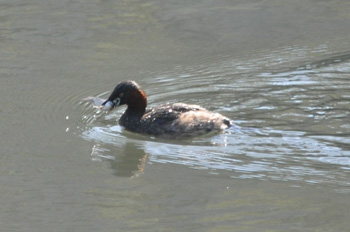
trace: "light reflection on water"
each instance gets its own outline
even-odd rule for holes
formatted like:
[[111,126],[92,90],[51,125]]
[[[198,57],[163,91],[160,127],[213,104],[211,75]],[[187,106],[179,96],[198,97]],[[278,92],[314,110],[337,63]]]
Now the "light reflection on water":
[[347,171],[350,167],[350,152],[330,144],[305,136],[299,132],[270,131],[269,134],[263,135],[248,133],[226,133],[207,138],[193,140],[191,144],[174,144],[158,141],[131,139],[127,137],[120,136],[120,126],[115,126],[111,128],[95,127],[84,133],[82,137],[97,142],[91,154],[93,160],[109,160],[114,161],[119,155],[115,153],[116,147],[124,147],[128,142],[139,148],[139,153],[148,155],[148,163],[154,162],[168,164],[180,164],[196,169],[207,169],[210,173],[244,179],[251,178],[258,178],[262,180],[303,181],[314,184],[331,184],[340,189],[350,188],[350,182],[347,177]]
[[[177,67],[174,71],[158,75],[143,86],[148,94],[150,106],[171,101],[199,104],[211,110],[222,113],[234,119],[238,126],[217,135],[197,138],[190,141],[170,142],[132,134],[115,125],[123,110],[107,115],[95,116],[94,111],[85,116],[87,125],[81,136],[96,143],[92,151],[92,160],[110,160],[116,169],[123,169],[123,165],[116,163],[121,157],[131,152],[118,150],[131,144],[136,155],[134,169],[126,171],[130,176],[140,172],[140,165],[147,170],[147,164],[158,163],[184,165],[194,169],[208,170],[211,174],[243,179],[256,178],[263,180],[289,181],[294,186],[298,186],[298,182],[329,185],[342,192],[350,191],[350,183],[348,176],[350,171],[349,108],[349,60],[350,56],[338,56],[298,67],[288,71],[266,72],[270,65],[285,61],[282,54],[278,61],[272,61],[273,56],[263,59],[258,59],[244,63],[227,62],[217,63],[210,66],[201,65],[183,68]],[[295,57],[300,57],[304,50],[297,48]],[[139,160],[144,160],[147,156],[147,162],[141,165]],[[290,60],[292,55],[288,54]]]

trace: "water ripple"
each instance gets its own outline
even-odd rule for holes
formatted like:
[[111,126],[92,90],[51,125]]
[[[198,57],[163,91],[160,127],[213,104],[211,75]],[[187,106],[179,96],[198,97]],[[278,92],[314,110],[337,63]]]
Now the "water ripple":
[[286,49],[277,61],[275,54],[246,62],[229,60],[211,65],[199,65],[188,67],[177,67],[166,73],[159,74],[142,85],[149,97],[149,102],[151,106],[167,102],[184,102],[201,105],[213,111],[221,113],[235,120],[237,126],[221,134],[210,137],[202,137],[187,141],[163,141],[151,137],[135,135],[116,125],[116,118],[120,117],[122,110],[117,111],[110,115],[99,115],[90,108],[81,119],[87,126],[82,132],[83,138],[96,143],[92,152],[93,159],[119,160],[115,150],[133,143],[140,158],[147,154],[149,164],[156,163],[184,165],[194,169],[205,170],[212,174],[227,176],[232,178],[289,181],[295,185],[299,182],[320,185],[324,184],[333,186],[340,192],[350,191],[350,183],[348,176],[350,172],[349,117],[350,84],[348,78],[350,71],[349,55],[338,55],[315,62],[301,65],[292,68],[277,70],[273,68],[273,72],[266,72],[266,67],[272,67],[277,64],[286,64],[283,55],[292,57],[291,50],[295,53],[296,60],[307,52],[303,49]]

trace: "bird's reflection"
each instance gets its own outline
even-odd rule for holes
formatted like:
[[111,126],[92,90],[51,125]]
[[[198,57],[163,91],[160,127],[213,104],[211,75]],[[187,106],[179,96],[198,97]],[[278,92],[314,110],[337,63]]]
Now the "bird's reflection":
[[147,156],[145,152],[141,149],[137,147],[134,143],[126,143],[123,154],[117,154],[116,153],[115,158],[116,159],[111,162],[111,166],[114,170],[114,174],[118,176],[122,176],[127,177],[136,176],[142,173],[143,173],[145,166],[147,158]]
[[145,166],[147,160],[147,156],[143,149],[139,148],[137,144],[129,142],[130,143],[126,143],[123,149],[118,148],[112,145],[102,144],[97,144],[93,147],[92,152],[93,159],[98,160],[108,160],[111,164],[111,168],[113,169],[116,176],[125,177],[136,177],[144,172]]

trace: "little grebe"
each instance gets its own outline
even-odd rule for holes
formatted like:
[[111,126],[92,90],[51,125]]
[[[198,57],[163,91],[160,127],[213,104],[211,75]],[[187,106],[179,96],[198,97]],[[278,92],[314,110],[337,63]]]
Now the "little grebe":
[[105,110],[110,110],[117,106],[126,104],[127,108],[121,117],[119,123],[128,130],[133,132],[168,138],[182,138],[198,136],[206,134],[210,132],[218,132],[231,126],[230,120],[218,113],[211,112],[197,105],[190,105],[182,103],[170,103],[162,105],[146,110],[147,98],[145,93],[135,81],[126,81],[117,85],[112,93],[106,101],[102,104]]

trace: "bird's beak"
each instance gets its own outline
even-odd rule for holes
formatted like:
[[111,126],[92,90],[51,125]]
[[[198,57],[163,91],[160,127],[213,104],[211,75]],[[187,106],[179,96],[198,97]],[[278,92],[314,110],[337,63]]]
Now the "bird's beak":
[[107,100],[103,103],[102,104],[103,108],[101,109],[108,111],[108,110],[112,110],[114,107],[115,106],[113,102],[108,100]]

